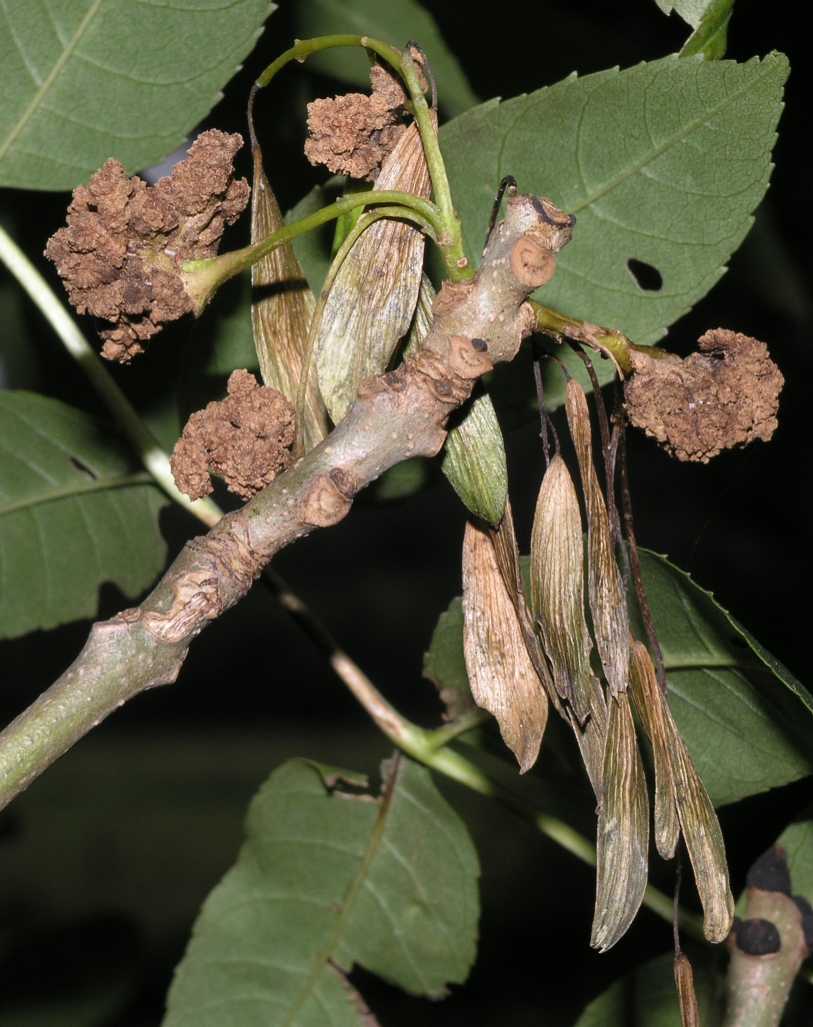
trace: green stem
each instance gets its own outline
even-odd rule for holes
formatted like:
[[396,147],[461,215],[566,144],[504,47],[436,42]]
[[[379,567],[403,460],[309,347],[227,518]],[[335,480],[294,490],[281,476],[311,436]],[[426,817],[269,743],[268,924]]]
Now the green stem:
[[489,714],[483,710],[477,708],[467,711],[439,728],[430,731],[427,739],[433,748],[438,749],[442,748],[458,737],[489,721],[491,718]]
[[624,375],[630,374],[632,370],[631,353],[636,352],[644,353],[655,359],[667,356],[668,352],[653,346],[640,346],[635,344],[618,330],[605,328],[570,316],[545,306],[534,300],[529,300],[530,304],[535,313],[537,329],[560,342],[565,338],[585,345],[608,355]]
[[455,212],[444,161],[439,146],[436,128],[420,82],[420,78],[414,61],[408,51],[403,53],[390,44],[368,36],[344,34],[335,34],[304,40],[299,40],[271,63],[257,79],[256,85],[261,88],[267,86],[279,71],[293,61],[302,62],[314,53],[338,47],[360,47],[376,53],[402,77],[408,89],[423,147],[441,225],[437,233],[438,243],[444,254],[449,276],[454,281],[469,279],[474,272],[469,268],[463,244],[461,223]]
[[257,79],[256,83],[259,88],[267,86],[277,73],[290,63],[294,61],[302,63],[312,54],[328,49],[340,47],[360,47],[374,52],[401,73],[402,55],[396,47],[379,40],[366,36],[347,34],[332,34],[305,40],[297,40],[294,45],[271,62]]
[[431,229],[432,238],[438,238],[442,235],[444,224],[434,203],[406,192],[369,190],[350,194],[289,225],[285,225],[254,244],[207,259],[184,262],[182,271],[187,291],[194,301],[196,315],[200,314],[219,287],[232,277],[248,269],[277,247],[340,217],[351,210],[373,204],[398,205],[400,217],[409,217],[422,227]]
[[462,226],[455,210],[445,165],[440,149],[436,125],[426,100],[415,63],[407,47],[400,71],[409,90],[416,120],[432,185],[434,200],[440,211],[444,222],[445,236],[439,242],[444,255],[449,277],[452,281],[463,281],[473,277],[474,271],[469,267],[463,243]]
[[6,231],[0,225],[0,258],[49,323],[69,353],[77,362],[121,429],[147,471],[172,500],[186,509],[205,524],[211,526],[220,519],[221,511],[209,500],[192,501],[176,488],[167,455],[84,337],[77,324],[43,277]]

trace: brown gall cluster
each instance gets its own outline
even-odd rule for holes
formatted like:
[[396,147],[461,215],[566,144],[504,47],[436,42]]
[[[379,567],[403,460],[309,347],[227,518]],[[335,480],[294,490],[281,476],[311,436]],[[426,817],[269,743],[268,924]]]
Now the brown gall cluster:
[[291,403],[277,390],[267,386],[259,386],[254,376],[245,369],[232,372],[227,384],[227,398],[209,403],[206,408],[191,415],[175,447],[171,460],[172,471],[178,488],[193,500],[204,497],[213,491],[210,475],[216,475],[224,480],[229,490],[244,499],[250,499],[290,465],[292,458],[291,448],[295,439],[295,412]]
[[625,384],[625,405],[630,422],[652,437],[671,455],[679,460],[705,463],[725,449],[746,445],[757,438],[768,442],[776,429],[779,396],[785,380],[762,341],[719,327],[707,332],[698,340],[698,351],[683,360],[673,355],[663,355],[656,359],[639,350],[632,353],[633,373]]
[[372,94],[351,93],[331,98],[319,99],[308,104],[308,138],[305,144],[305,154],[312,165],[325,165],[333,174],[346,174],[355,179],[375,180],[386,157],[392,150],[405,130],[403,118],[406,96],[398,80],[382,66],[374,65],[370,73]]
[[215,256],[225,226],[237,220],[248,202],[250,190],[246,180],[234,180],[233,160],[242,143],[241,136],[213,130],[201,134],[190,148],[188,156],[153,187],[138,177],[128,177],[122,163],[111,159],[86,184],[75,189],[67,215],[67,226],[56,232],[47,243],[45,255],[53,261],[65,285],[71,303],[80,314],[88,314],[111,324],[102,330],[103,356],[126,364],[143,349],[143,343],[158,332],[164,324],[194,310],[180,271],[184,261]]

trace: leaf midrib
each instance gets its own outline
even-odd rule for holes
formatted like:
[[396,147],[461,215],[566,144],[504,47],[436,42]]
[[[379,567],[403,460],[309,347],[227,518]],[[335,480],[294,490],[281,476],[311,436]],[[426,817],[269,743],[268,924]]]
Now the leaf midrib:
[[139,484],[148,484],[153,480],[148,472],[137,472],[115,478],[103,478],[86,482],[72,482],[68,485],[19,500],[0,505],[0,517],[15,513],[21,510],[38,506],[42,504],[100,491],[113,490]]
[[60,56],[19,119],[12,127],[6,138],[0,146],[0,162],[4,159],[6,154],[30,120],[36,111],[72,55],[90,23],[98,12],[103,0],[94,0]]
[[576,213],[590,206],[620,185],[629,178],[637,174],[683,138],[749,90],[770,72],[769,58],[765,57],[761,63],[760,73],[751,78],[744,84],[727,95],[722,101],[691,120],[677,132],[665,140],[660,146],[649,152],[646,157],[615,177],[582,202],[574,206],[572,212]]
[[[677,132],[670,136],[659,146],[647,152],[646,156],[603,185],[598,187],[596,192],[587,194],[583,200],[571,208],[571,213],[577,213],[589,207],[619,186],[629,178],[637,174],[701,124],[716,114],[741,95],[749,90],[772,70],[769,56],[760,61],[760,72],[744,84],[738,87],[712,108],[703,112],[688,122]],[[502,143],[497,155],[497,180],[501,179],[503,172],[502,163],[508,139],[527,112],[526,107],[512,123],[510,128],[503,134]],[[530,94],[525,101],[530,100],[534,94]],[[544,87],[546,91],[556,87]]]
[[311,969],[282,1027],[293,1027],[304,1005],[311,996],[323,972],[340,942],[348,923],[349,914],[366,878],[373,860],[379,849],[392,805],[403,761],[397,757],[398,761],[385,788],[378,815],[357,871],[347,891],[330,937],[325,945],[314,959]]

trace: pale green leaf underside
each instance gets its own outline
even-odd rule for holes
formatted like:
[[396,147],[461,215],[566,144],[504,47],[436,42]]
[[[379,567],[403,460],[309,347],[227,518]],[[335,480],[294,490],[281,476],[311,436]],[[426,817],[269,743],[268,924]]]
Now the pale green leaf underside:
[[463,823],[437,791],[427,770],[403,759],[381,798],[340,791],[348,775],[296,759],[275,770],[253,801],[248,818],[246,842],[235,865],[207,899],[170,992],[164,1027],[264,1027],[278,1023],[292,1027],[362,1027],[363,1021],[337,969],[347,972],[357,963],[412,993],[439,996],[448,982],[463,982],[474,959],[478,913],[478,860]]
[[[673,974],[673,956],[668,954],[645,963],[627,976],[616,981],[605,991],[588,1005],[574,1027],[682,1027]],[[717,988],[712,973],[693,956],[695,984],[703,1027],[719,1027],[720,1013],[715,994]]]
[[[449,114],[459,114],[478,102],[456,58],[445,42],[431,14],[415,0],[355,0],[351,5],[344,0],[297,0],[293,10],[296,35],[303,38],[332,33],[357,33],[377,38],[401,47],[410,41],[417,41],[427,53],[437,85],[440,105]],[[369,88],[368,70],[369,62],[363,52],[346,49],[337,49],[324,52],[311,59],[316,68],[339,79],[364,88]]]
[[47,190],[71,189],[113,155],[133,171],[153,164],[172,152],[218,101],[220,92],[253,47],[274,4],[262,0],[2,0],[0,14],[0,185]]
[[111,443],[110,429],[72,407],[33,393],[0,391],[0,637],[11,637],[97,614],[100,586],[112,582],[127,598],[134,598],[150,585],[164,565],[167,547],[158,526],[158,513],[168,501],[120,447]]
[[[641,551],[642,571],[663,651],[669,684],[669,703],[699,773],[715,805],[722,805],[799,779],[813,773],[813,720],[810,695],[802,685],[750,638],[717,603],[686,574],[659,555]],[[438,688],[461,689],[462,619],[457,612],[457,599],[445,615],[444,630],[436,632],[424,661],[428,675]],[[645,637],[639,625],[634,627],[637,638]]]
[[[766,191],[771,169],[770,158],[788,65],[782,54],[742,63],[670,57],[622,71],[610,70],[581,78],[571,77],[555,85],[502,103],[492,100],[445,125],[440,134],[457,208],[462,218],[470,257],[479,254],[497,185],[505,174],[515,175],[522,191],[545,194],[578,218],[573,240],[560,256],[556,276],[540,295],[544,303],[578,317],[619,328],[637,342],[652,343],[711,288],[752,224],[752,213]],[[645,292],[636,282],[626,262],[632,258],[654,266],[662,276],[662,288]]]

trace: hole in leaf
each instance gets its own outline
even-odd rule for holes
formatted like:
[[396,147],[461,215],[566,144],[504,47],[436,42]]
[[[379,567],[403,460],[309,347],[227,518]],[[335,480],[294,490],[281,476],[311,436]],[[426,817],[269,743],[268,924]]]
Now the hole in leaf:
[[627,266],[637,285],[644,291],[658,291],[662,288],[663,282],[662,276],[658,269],[652,265],[635,258],[630,258],[627,262]]
[[74,468],[79,472],[92,480],[97,480],[97,474],[80,460],[74,456],[70,456],[69,459]]

